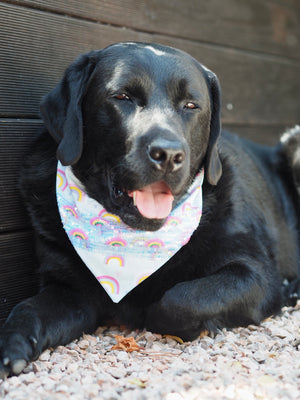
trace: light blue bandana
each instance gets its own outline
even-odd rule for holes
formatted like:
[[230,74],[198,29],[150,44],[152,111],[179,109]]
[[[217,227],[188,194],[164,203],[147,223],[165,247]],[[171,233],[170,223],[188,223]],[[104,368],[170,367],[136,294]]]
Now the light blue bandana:
[[63,226],[73,246],[83,261],[106,291],[113,301],[117,303],[128,293],[144,280],[165,264],[180,248],[186,244],[199,224],[202,213],[202,196],[203,170],[198,174],[190,188],[187,195],[182,203],[178,204],[170,214],[162,228],[154,232],[134,230],[122,222],[119,217],[106,211],[103,206],[86,194],[83,186],[73,174],[71,167],[63,167],[59,161],[57,171],[57,179],[56,186],[58,206]]

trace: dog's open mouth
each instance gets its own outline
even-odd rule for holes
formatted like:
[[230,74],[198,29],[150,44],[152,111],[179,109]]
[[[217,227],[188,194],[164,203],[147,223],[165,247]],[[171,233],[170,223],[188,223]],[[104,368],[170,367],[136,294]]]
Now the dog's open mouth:
[[169,187],[162,181],[148,185],[141,189],[133,191],[128,191],[128,196],[133,198],[134,205],[136,206],[142,216],[151,219],[165,219],[169,215],[171,211],[174,198]]

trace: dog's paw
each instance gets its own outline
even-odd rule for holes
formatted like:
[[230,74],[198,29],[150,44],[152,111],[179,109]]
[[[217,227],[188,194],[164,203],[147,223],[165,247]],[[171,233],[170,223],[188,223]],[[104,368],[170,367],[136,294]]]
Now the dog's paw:
[[180,301],[180,296],[177,297],[175,292],[172,290],[167,291],[160,301],[152,304],[147,311],[145,325],[148,330],[157,333],[174,335],[180,337],[182,340],[187,341],[193,340],[200,335],[202,328],[202,324],[198,317],[193,314],[193,310],[183,301]]
[[18,333],[6,332],[0,332],[0,379],[4,379],[9,376],[13,375],[17,375],[21,373],[29,362],[33,359],[33,355],[36,351],[37,344],[37,340],[32,336],[25,338],[22,334]]

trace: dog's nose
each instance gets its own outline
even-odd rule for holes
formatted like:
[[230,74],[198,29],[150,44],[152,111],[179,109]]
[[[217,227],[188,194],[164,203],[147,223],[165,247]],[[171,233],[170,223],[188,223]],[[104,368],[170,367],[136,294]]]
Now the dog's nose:
[[158,169],[173,172],[181,168],[184,162],[186,155],[183,146],[180,142],[175,141],[171,141],[163,139],[157,139],[149,145],[148,150],[148,154],[151,161]]

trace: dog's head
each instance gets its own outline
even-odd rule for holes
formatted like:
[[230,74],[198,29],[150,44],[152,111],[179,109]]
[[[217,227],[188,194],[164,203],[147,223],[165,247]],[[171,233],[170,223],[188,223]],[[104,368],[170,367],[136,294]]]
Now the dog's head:
[[61,82],[42,100],[41,111],[46,127],[58,144],[57,157],[64,165],[72,165],[73,171],[82,183],[87,193],[102,204],[107,210],[120,216],[123,221],[133,228],[151,230],[159,229],[171,210],[185,193],[199,169],[204,166],[206,181],[215,186],[223,173],[216,144],[220,133],[220,90],[216,76],[187,54],[179,50],[155,44],[133,43],[120,43],[81,56],[68,68]]

